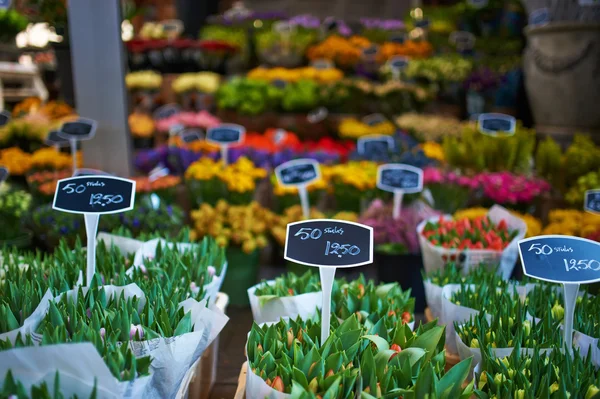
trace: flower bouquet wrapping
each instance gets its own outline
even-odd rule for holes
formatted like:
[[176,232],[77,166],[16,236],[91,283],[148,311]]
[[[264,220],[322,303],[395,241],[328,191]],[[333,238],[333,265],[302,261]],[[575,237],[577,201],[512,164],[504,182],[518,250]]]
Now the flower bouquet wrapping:
[[482,263],[495,266],[500,263],[500,273],[507,279],[512,272],[518,255],[517,242],[525,236],[527,228],[525,223],[511,214],[504,208],[494,205],[485,218],[472,222],[467,219],[459,221],[445,220],[442,216],[436,221],[422,221],[417,228],[426,273],[443,268],[446,261],[455,260],[462,264],[464,268],[470,268]]
[[[587,356],[590,352],[592,360],[596,366],[600,367],[600,317],[600,298],[581,290],[576,300],[573,323],[573,328],[574,332],[573,341],[574,346],[578,347],[582,355]],[[544,320],[548,319],[561,324],[561,329],[563,328],[564,316],[565,311],[564,306],[565,302],[563,293],[561,287],[551,284],[538,284],[533,289],[528,291],[527,300],[529,313],[533,316],[535,320],[539,319]]]
[[462,363],[459,371],[444,375],[443,328],[430,324],[422,326],[414,333],[405,324],[398,322],[389,330],[380,322],[370,328],[360,325],[356,317],[352,316],[340,323],[335,321],[329,338],[323,343],[319,343],[320,331],[320,320],[283,320],[271,325],[253,326],[248,338],[247,351],[249,369],[246,384],[246,397],[250,399],[261,398],[277,399],[292,398],[353,398],[359,395],[364,398],[403,396],[407,398],[425,397],[429,395],[446,398],[455,397],[467,398],[471,394],[472,386],[468,386],[464,391],[461,387],[466,378],[470,365],[470,360]]
[[458,353],[462,360],[473,356],[475,364],[482,361],[480,348],[491,348],[491,352],[498,357],[504,357],[509,355],[515,347],[523,349],[546,349],[556,347],[561,347],[563,334],[557,321],[547,318],[538,320],[532,319],[528,312],[528,306],[519,300],[515,301],[513,295],[500,295],[493,309],[488,312],[482,312],[476,315],[472,315],[464,324],[454,323]]
[[597,399],[600,395],[600,378],[597,368],[588,356],[584,356],[576,349],[573,354],[565,353],[558,347],[551,351],[546,351],[535,348],[528,353],[524,353],[516,348],[508,357],[495,357],[490,348],[486,350],[482,349],[482,361],[475,369],[475,395],[479,398],[558,398],[563,399],[570,398]]
[[315,313],[322,305],[322,293],[320,283],[319,275],[310,270],[299,277],[293,273],[268,281],[264,281],[248,289],[248,295],[253,316],[255,322],[259,324],[269,322],[275,322],[282,318],[287,317],[291,319],[301,318],[306,319],[313,317]]
[[[68,379],[66,383],[61,382],[60,373],[56,372],[51,383],[44,381],[39,383],[28,380],[27,376],[23,376],[18,372],[15,373],[16,377],[10,369],[4,379],[4,383],[0,388],[0,396],[13,399],[27,398],[42,399],[55,399],[76,397],[77,392],[85,391],[87,387],[82,389],[78,384],[71,386],[72,380]],[[87,395],[83,394],[80,396],[87,398],[94,399],[98,398],[97,382],[93,388],[87,392]]]

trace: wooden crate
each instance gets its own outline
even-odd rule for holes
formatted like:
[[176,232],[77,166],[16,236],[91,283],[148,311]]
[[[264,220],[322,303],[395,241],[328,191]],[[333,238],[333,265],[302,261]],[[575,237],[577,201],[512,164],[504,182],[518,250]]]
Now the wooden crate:
[[[184,378],[177,394],[177,399],[182,399],[186,398],[193,399],[209,399],[216,377],[218,361],[219,338],[218,336],[205,351],[203,354],[190,369]],[[228,294],[223,293],[218,293],[215,302],[216,307],[225,313],[229,300]]]

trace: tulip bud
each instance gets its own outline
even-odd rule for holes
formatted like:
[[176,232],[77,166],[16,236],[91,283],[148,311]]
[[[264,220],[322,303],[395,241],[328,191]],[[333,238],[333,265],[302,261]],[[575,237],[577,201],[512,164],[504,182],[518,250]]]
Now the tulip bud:
[[216,268],[213,266],[208,266],[207,268],[207,272],[210,278],[216,275]]
[[308,388],[310,392],[315,393],[317,392],[318,386],[318,382],[316,377],[314,378],[313,378],[309,384]]
[[130,329],[130,339],[132,339],[132,340],[136,338],[136,332],[139,339],[142,339],[144,334],[143,328],[140,324],[136,325],[131,324]]
[[559,390],[559,386],[558,382],[554,382],[550,387],[550,394],[554,394],[553,393]]
[[267,385],[271,386],[272,384],[271,380],[270,380],[268,377],[265,381]]
[[594,385],[590,385],[588,388],[584,399],[590,399],[594,397],[600,393],[600,389],[596,386]]
[[564,316],[564,309],[560,304],[556,303],[552,308],[551,310],[552,316],[555,320],[563,320]]
[[529,335],[531,331],[531,322],[528,320],[527,320],[523,322],[523,327],[524,335],[525,337],[529,336]]
[[313,362],[309,368],[308,374],[309,376],[312,372],[316,364],[316,362]]
[[325,378],[327,378],[334,375],[334,373],[332,369],[331,369],[325,374]]
[[471,340],[470,347],[473,348],[479,348],[479,343],[478,339],[474,338]]
[[291,327],[287,332],[287,344],[288,348],[290,348],[292,344],[294,339],[294,335]]
[[376,397],[378,398],[382,397],[382,393],[381,389],[380,384],[381,383],[377,382],[377,393]]
[[521,389],[518,389],[516,393],[516,398],[514,399],[525,399],[525,390]]
[[502,384],[502,383],[506,381],[506,377],[500,373],[497,373],[494,378],[494,384],[498,386]]
[[106,330],[103,326],[101,329],[100,327],[99,333],[102,340],[104,341],[104,339],[106,332]]
[[279,392],[284,392],[285,387],[283,381],[278,375],[273,381],[272,385],[270,386],[274,389]]

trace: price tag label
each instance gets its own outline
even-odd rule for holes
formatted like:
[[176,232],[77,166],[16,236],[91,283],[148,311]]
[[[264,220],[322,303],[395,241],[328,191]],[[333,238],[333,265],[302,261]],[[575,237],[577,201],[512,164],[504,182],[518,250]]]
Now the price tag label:
[[485,114],[480,114],[478,120],[478,127],[481,133],[492,136],[505,135],[511,135],[515,133],[516,125],[516,120],[513,116],[496,113],[487,113]]
[[161,163],[151,170],[148,176],[150,182],[156,181],[157,180],[162,177],[168,176],[169,174],[169,169],[165,167],[165,166]]
[[469,50],[473,48],[475,44],[476,38],[472,33],[465,31],[455,31],[450,34],[449,38],[449,42],[460,50]]
[[334,68],[333,64],[330,60],[326,59],[317,59],[313,61],[312,60],[311,65],[312,67],[318,70],[324,70]]
[[287,137],[288,134],[286,130],[279,128],[281,129],[276,129],[275,134],[273,140],[276,145],[280,145]]
[[391,58],[388,62],[391,69],[395,70],[400,71],[404,70],[408,65],[410,61],[411,60],[407,57],[401,56],[396,56]]
[[67,122],[63,124],[59,130],[59,135],[67,140],[75,140],[79,141],[92,139],[95,135],[97,127],[97,122],[93,120],[84,118],[80,118],[73,122]]
[[585,192],[584,205],[584,210],[588,212],[600,214],[600,189],[594,190],[589,190]]
[[281,79],[276,79],[272,81],[271,80],[271,84],[275,87],[276,87],[280,89],[284,89],[286,87],[287,83],[287,82]]
[[364,49],[363,49],[362,53],[364,58],[373,58],[377,55],[379,50],[378,46],[374,45],[371,46]]
[[548,8],[539,8],[541,9],[537,9],[530,13],[528,21],[529,25],[542,25],[546,24],[550,22],[550,13]]
[[362,122],[370,126],[374,126],[381,123],[383,123],[388,120],[385,116],[379,113],[374,113],[376,114],[371,114],[366,116],[362,118]]
[[73,175],[73,177],[84,176],[112,176],[111,174],[100,170],[88,168],[78,168]]
[[61,132],[59,131],[51,131],[48,135],[45,140],[45,144],[50,146],[67,147],[71,144],[70,143],[69,140],[61,136]]
[[488,0],[468,0],[468,4],[473,7],[476,8],[483,8],[487,6],[488,4]]
[[398,44],[404,44],[404,43],[406,40],[406,34],[403,32],[399,32],[391,35],[389,39],[390,42]]
[[300,159],[296,160],[292,160],[282,164],[275,168],[275,174],[280,185],[285,186],[296,186],[303,185],[305,186],[321,178],[319,163],[317,161],[310,159]]
[[181,107],[177,104],[172,103],[174,104],[167,104],[160,107],[153,112],[153,119],[157,120],[169,118],[181,113]]
[[160,22],[162,26],[163,31],[168,37],[173,39],[179,37],[181,33],[182,33],[184,29],[184,25],[182,21],[177,19],[170,19],[172,20],[167,20]]
[[423,187],[423,173],[422,169],[414,167],[410,165],[400,164],[386,164],[378,166],[377,181],[377,187],[382,190],[391,192],[402,191],[405,193],[414,193],[422,191]]
[[220,126],[214,127],[208,129],[207,134],[206,141],[216,144],[221,145],[229,145],[238,143],[243,141],[245,133],[245,128],[242,126],[234,124],[221,124]]
[[53,209],[70,213],[89,214],[106,214],[123,212],[133,209],[134,205],[136,181],[116,177],[102,176],[80,176],[59,180],[56,189],[53,204]]
[[288,224],[287,229],[284,257],[287,260],[310,266],[321,267],[353,267],[373,263],[373,231],[371,227],[356,223],[331,219],[314,219]]
[[196,141],[202,140],[203,136],[203,132],[199,129],[186,129],[179,132],[179,134],[184,143],[188,144],[192,143]]
[[427,18],[423,18],[416,21],[415,22],[415,27],[423,29],[427,29],[429,27],[430,23],[429,19]]
[[0,183],[6,181],[9,175],[9,170],[5,167],[0,167]]
[[326,119],[328,115],[328,110],[324,107],[320,107],[315,110],[310,112],[307,116],[307,121],[310,123],[318,123]]
[[600,243],[587,239],[577,237],[556,235],[545,235],[525,239],[518,242],[519,251],[524,273],[528,276],[553,283],[591,283],[600,281]]
[[3,111],[1,112],[0,113],[0,127],[5,125],[10,121],[11,117],[10,113],[6,112],[8,111]]
[[394,149],[394,141],[392,137],[383,135],[369,135],[359,138],[357,141],[357,149],[359,154],[386,153]]

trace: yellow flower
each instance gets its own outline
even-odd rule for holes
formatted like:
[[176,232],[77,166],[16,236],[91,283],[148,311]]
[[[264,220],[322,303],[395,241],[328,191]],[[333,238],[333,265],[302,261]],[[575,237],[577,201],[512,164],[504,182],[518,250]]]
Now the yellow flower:
[[558,382],[554,382],[550,387],[550,394],[552,394],[557,391],[558,391],[559,387],[559,386]]
[[338,128],[339,133],[341,137],[354,138],[359,138],[363,136],[379,134],[380,135],[393,135],[395,131],[395,127],[391,122],[387,121],[373,125],[366,124],[354,118],[344,118],[341,122]]
[[488,208],[476,207],[474,208],[470,208],[464,209],[457,211],[454,215],[454,219],[458,220],[463,219],[475,219],[484,216],[488,213]]
[[435,159],[441,162],[445,162],[445,158],[443,148],[440,144],[433,141],[427,141],[421,145],[422,150],[428,158]]
[[17,147],[12,147],[4,150],[0,150],[0,165],[5,166],[9,171],[11,175],[19,176],[23,175],[28,172],[31,166],[31,155],[23,151]]

